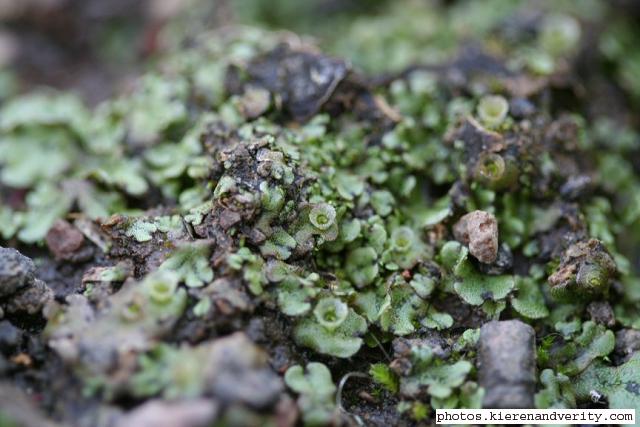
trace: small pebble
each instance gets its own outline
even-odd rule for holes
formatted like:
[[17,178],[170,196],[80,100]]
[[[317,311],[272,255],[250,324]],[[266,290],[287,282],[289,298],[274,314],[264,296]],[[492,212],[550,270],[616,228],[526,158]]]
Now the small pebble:
[[48,232],[45,239],[47,246],[52,254],[58,259],[66,260],[72,257],[74,253],[80,250],[84,242],[84,236],[80,231],[65,220],[59,219],[53,225]]
[[481,262],[487,264],[491,264],[496,261],[498,253],[498,226],[496,218],[490,213],[480,210],[476,210],[465,215],[454,225],[453,229],[454,237],[463,244],[468,245],[470,254]]

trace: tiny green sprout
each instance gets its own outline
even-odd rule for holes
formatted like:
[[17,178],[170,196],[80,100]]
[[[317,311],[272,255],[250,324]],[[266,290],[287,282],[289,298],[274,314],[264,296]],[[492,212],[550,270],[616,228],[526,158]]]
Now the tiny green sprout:
[[336,190],[341,197],[346,200],[352,200],[356,197],[362,194],[364,190],[364,183],[361,177],[343,172],[342,171],[335,174],[334,178]]
[[460,336],[453,346],[453,351],[459,352],[465,350],[470,350],[475,348],[479,340],[480,336],[480,328],[473,329],[466,329]]
[[389,367],[389,366],[383,363],[376,363],[371,365],[369,372],[373,380],[377,383],[381,385],[390,392],[394,394],[398,392],[399,388],[399,380],[397,376]]
[[512,297],[511,302],[512,306],[520,315],[530,319],[538,319],[547,317],[549,315],[549,311],[546,306],[543,294],[538,283],[533,279],[529,277],[516,276],[516,286],[517,296]]
[[168,258],[161,264],[160,269],[163,270],[177,273],[178,277],[182,281],[189,287],[200,287],[213,280],[214,274],[209,262],[209,247],[207,242],[201,243],[193,243],[179,248]]
[[388,249],[382,254],[381,261],[385,268],[390,270],[405,269],[411,269],[422,259],[426,256],[426,247],[411,228],[404,226],[395,229],[392,233],[388,243]]
[[534,73],[541,75],[548,75],[553,73],[555,65],[553,57],[548,53],[541,49],[529,51],[524,61],[526,62],[528,68]]
[[576,19],[568,15],[559,14],[549,16],[544,20],[540,34],[540,42],[543,49],[550,54],[554,56],[561,55],[574,50],[580,40],[581,34],[580,26]]
[[130,224],[125,233],[129,237],[133,237],[139,242],[146,242],[151,240],[153,233],[158,230],[157,225],[153,222],[148,222],[142,219],[139,219]]
[[309,214],[309,219],[313,226],[317,228],[322,231],[327,230],[334,224],[336,216],[336,212],[333,206],[326,203],[316,205]]
[[512,290],[515,286],[515,278],[510,275],[485,275],[476,270],[469,258],[468,250],[458,242],[450,241],[444,244],[440,252],[440,260],[442,265],[453,274],[447,278],[448,285],[453,287],[454,292],[458,294],[466,303],[473,305],[481,305],[483,310],[488,314],[496,315],[506,306],[503,300]]
[[184,220],[189,223],[195,226],[201,224],[206,214],[210,212],[212,208],[212,201],[208,201],[201,204],[190,209],[188,214],[184,216]]
[[193,307],[193,314],[198,317],[201,317],[207,314],[211,308],[211,299],[206,297],[203,297],[203,298],[199,300],[197,304]]
[[161,216],[156,218],[155,221],[158,231],[163,233],[176,232],[183,230],[183,224],[180,215],[173,215],[171,216]]
[[299,365],[291,366],[284,375],[284,380],[288,387],[300,394],[305,394],[332,397],[336,390],[336,388],[332,381],[330,371],[324,364],[316,362],[311,362],[307,365],[306,369]]
[[449,196],[445,196],[436,201],[432,206],[424,211],[422,222],[422,226],[426,228],[432,228],[436,225],[439,224],[447,218],[452,215],[451,200]]
[[83,280],[87,278],[89,282],[121,282],[125,280],[127,276],[131,274],[130,269],[124,263],[120,263],[110,267],[99,267],[93,270],[92,269],[93,274],[85,273]]
[[133,395],[137,397],[146,397],[161,394],[164,399],[186,399],[196,397],[203,393],[206,383],[205,378],[200,367],[202,360],[206,360],[206,345],[195,347],[173,347],[167,344],[160,344],[151,351],[140,356],[138,360],[138,369],[128,380],[127,386]]
[[261,294],[263,290],[262,286],[270,279],[265,275],[266,271],[264,267],[264,260],[258,255],[251,252],[251,250],[246,247],[242,247],[234,254],[229,254],[227,258],[227,262],[230,268],[237,271],[242,271],[244,280],[248,283],[250,291],[255,295]]
[[318,322],[323,326],[329,330],[334,330],[344,322],[348,314],[348,305],[337,298],[322,298],[317,304],[313,312]]
[[421,421],[427,418],[427,417],[429,413],[429,406],[421,402],[414,402],[411,413],[412,418],[417,421]]
[[394,334],[399,336],[411,334],[415,331],[417,319],[421,313],[422,300],[415,294],[411,288],[403,284],[404,285],[395,286],[390,290],[381,306],[379,311],[380,315],[379,320],[380,325],[383,331],[390,331]]
[[412,247],[415,241],[415,234],[411,228],[404,226],[398,228],[394,230],[391,236],[391,240],[393,249],[399,252],[405,252],[409,251]]
[[504,121],[507,116],[509,108],[508,102],[503,96],[497,95],[488,95],[481,98],[477,108],[478,116],[484,124],[490,127],[497,127]]
[[[274,259],[270,259],[266,264],[264,268],[264,273],[267,280],[273,283],[277,283],[282,281],[289,277],[295,273],[296,268],[282,261]],[[241,268],[237,268],[238,270]]]

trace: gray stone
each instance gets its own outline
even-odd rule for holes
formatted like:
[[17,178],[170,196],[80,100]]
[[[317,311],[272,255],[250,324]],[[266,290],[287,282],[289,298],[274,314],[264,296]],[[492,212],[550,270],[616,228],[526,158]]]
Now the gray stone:
[[622,357],[624,361],[628,360],[632,355],[640,350],[640,331],[632,329],[623,329],[617,332],[616,331],[615,353]]
[[34,279],[35,267],[33,261],[16,250],[11,248],[4,248],[0,247],[0,298],[6,297],[15,294],[16,292],[32,283]]
[[14,249],[0,247],[0,297],[3,301],[0,307],[0,319],[6,313],[23,313],[31,315],[39,313],[47,302],[53,298],[53,291],[43,282],[35,278],[35,266],[32,260]]
[[535,344],[535,333],[532,327],[518,320],[492,321],[485,324],[481,327],[479,346],[479,383],[485,390],[485,396],[483,400],[483,408],[533,408],[536,379]]
[[11,297],[3,308],[9,313],[24,313],[30,315],[39,314],[46,304],[54,298],[54,293],[43,281],[36,279],[28,286],[30,287],[23,289],[17,294]]
[[14,350],[20,345],[22,338],[22,334],[21,330],[12,325],[10,322],[5,320],[6,321],[0,321],[0,352],[4,352],[8,354]]

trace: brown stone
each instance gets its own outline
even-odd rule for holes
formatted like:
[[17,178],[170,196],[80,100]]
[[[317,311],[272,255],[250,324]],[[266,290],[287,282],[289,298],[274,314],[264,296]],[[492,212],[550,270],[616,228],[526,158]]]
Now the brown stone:
[[476,210],[465,215],[454,225],[453,232],[456,239],[469,247],[469,252],[482,263],[491,264],[496,260],[498,252],[498,226],[496,218],[491,214],[484,211]]
[[46,235],[46,244],[53,255],[58,259],[63,259],[63,260],[71,258],[75,252],[79,251],[84,242],[84,237],[82,233],[68,222],[60,219],[55,222]]

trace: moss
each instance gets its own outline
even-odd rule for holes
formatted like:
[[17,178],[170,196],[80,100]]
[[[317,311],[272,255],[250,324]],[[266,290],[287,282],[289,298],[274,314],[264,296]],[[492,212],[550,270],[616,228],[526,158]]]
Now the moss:
[[[283,378],[298,399],[278,398],[278,408],[296,404],[306,425],[357,423],[369,390],[393,399],[380,410],[386,423],[433,422],[433,409],[480,406],[483,394],[475,367],[480,325],[491,319],[523,319],[538,333],[538,407],[575,407],[584,404],[590,388],[601,388],[612,407],[638,406],[638,397],[622,389],[634,381],[635,360],[618,365],[615,334],[623,327],[639,329],[638,246],[640,242],[640,180],[638,176],[638,124],[632,118],[640,98],[637,77],[639,33],[631,18],[605,4],[539,4],[494,0],[489,3],[461,1],[424,5],[419,2],[381,2],[366,14],[337,10],[330,20],[314,15],[285,21],[320,32],[320,48],[289,34],[239,27],[193,37],[157,58],[158,66],[131,84],[130,90],[91,109],[66,92],[14,93],[0,105],[0,240],[42,258],[38,274],[50,279],[58,297],[46,311],[47,324],[41,338],[57,352],[81,385],[118,407],[129,398],[211,398],[195,367],[205,362],[196,342],[244,329],[269,351],[274,368],[283,372],[288,365],[320,355],[327,366],[312,362],[290,367]],[[67,266],[55,261],[43,246],[53,223],[63,217],[82,232],[84,243]],[[249,408],[230,399],[220,406],[220,419],[236,425],[271,425],[275,403]],[[363,397],[349,416],[353,387],[335,387],[331,374],[368,370],[374,383],[357,383]],[[242,16],[276,15],[251,0],[240,6]],[[598,300],[613,320],[598,318],[587,304]],[[35,373],[57,371],[36,356]],[[468,226],[468,213],[488,219]],[[473,48],[459,49],[463,40],[476,40]],[[337,391],[346,393],[343,403],[334,400]]]

